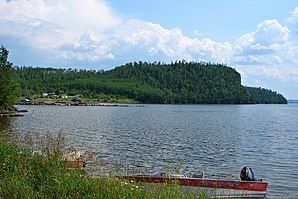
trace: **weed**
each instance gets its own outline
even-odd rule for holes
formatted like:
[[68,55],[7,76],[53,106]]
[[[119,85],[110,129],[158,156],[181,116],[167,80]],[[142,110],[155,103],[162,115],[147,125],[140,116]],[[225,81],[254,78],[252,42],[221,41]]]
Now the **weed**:
[[[63,153],[67,151],[64,146],[65,140],[62,133],[57,135],[49,134],[41,136],[32,134],[23,135],[17,142],[0,141],[0,198],[78,198],[139,198],[143,199],[150,198],[197,198],[200,196],[190,196],[182,194],[178,184],[155,184],[149,189],[144,185],[131,181],[129,181],[115,177],[111,174],[107,176],[93,177],[85,174],[79,169],[68,169]],[[201,198],[207,198],[203,193]]]

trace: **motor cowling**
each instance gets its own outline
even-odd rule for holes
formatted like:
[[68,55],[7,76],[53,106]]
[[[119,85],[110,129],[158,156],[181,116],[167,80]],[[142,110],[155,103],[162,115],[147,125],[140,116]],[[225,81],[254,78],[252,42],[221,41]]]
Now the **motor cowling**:
[[259,180],[254,177],[254,174],[251,168],[245,167],[241,170],[240,175],[240,179],[243,181],[257,181]]

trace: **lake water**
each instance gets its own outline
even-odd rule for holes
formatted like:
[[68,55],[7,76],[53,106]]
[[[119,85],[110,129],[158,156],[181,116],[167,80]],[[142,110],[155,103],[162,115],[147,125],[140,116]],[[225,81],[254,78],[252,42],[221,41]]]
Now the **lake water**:
[[140,107],[133,105],[126,107],[79,107],[57,106],[18,106],[29,111],[24,117],[12,119],[13,127],[20,131],[47,132],[58,132],[63,130],[71,145],[82,151],[94,151],[97,157],[104,161],[117,162],[124,162],[135,168],[141,173],[157,174],[162,171],[178,171],[185,174],[203,172],[210,178],[239,178],[239,173],[243,166],[248,166],[252,168],[256,177],[260,178],[269,183],[268,198],[298,198],[298,104],[290,104],[286,105],[147,105]]

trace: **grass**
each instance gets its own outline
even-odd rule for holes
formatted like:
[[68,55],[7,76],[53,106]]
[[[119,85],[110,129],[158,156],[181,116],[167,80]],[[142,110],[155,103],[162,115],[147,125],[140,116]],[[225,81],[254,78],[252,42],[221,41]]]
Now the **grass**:
[[180,191],[180,187],[176,184],[159,184],[149,189],[135,182],[126,181],[122,179],[117,178],[112,175],[93,178],[85,174],[79,169],[69,169],[66,162],[63,159],[63,150],[62,143],[65,141],[62,136],[53,137],[48,135],[39,137],[43,140],[37,144],[42,145],[36,154],[36,143],[31,135],[26,135],[27,143],[22,143],[10,142],[6,140],[0,140],[0,198],[3,199],[7,198],[11,199],[16,198],[124,198],[143,198],[141,199],[152,198],[208,198],[203,193],[202,197],[185,195]]
[[[86,102],[105,103],[139,103],[139,101],[117,94],[104,94],[102,93],[92,97],[84,96],[83,95],[82,102]],[[52,100],[58,102],[72,102],[73,99],[77,97],[73,96],[68,96],[68,98],[60,98],[57,96],[51,96],[43,97],[39,95],[32,95],[30,96],[24,96],[20,97],[20,100],[25,98],[31,100],[39,102],[47,101]]]

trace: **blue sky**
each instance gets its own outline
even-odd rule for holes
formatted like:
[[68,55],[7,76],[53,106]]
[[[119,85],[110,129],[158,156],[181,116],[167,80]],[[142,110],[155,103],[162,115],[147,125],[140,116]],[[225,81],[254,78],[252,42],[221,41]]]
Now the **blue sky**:
[[298,2],[291,0],[210,0],[206,1],[190,0],[160,0],[141,1],[137,0],[59,0],[0,0],[0,43],[10,50],[10,61],[19,66],[46,67],[50,66],[58,68],[111,69],[117,66],[133,61],[158,61],[169,62],[183,59],[189,61],[202,61],[224,63],[235,68],[242,75],[242,85],[262,87],[271,89],[280,93],[289,99],[298,99]]
[[[277,18],[284,22],[286,21],[289,16],[289,12],[298,6],[298,3],[294,1],[270,0],[215,0],[202,1],[194,0],[164,0],[160,1],[156,0],[147,1],[133,0],[128,0],[124,1],[118,0],[111,0],[107,2],[124,16],[132,18],[137,18],[159,24],[164,27],[169,29],[177,27],[181,29],[185,36],[194,37],[207,37],[220,42],[228,41],[233,42],[241,36],[256,29],[256,25],[267,19],[275,19]],[[197,30],[200,34],[199,35],[195,33]]]

